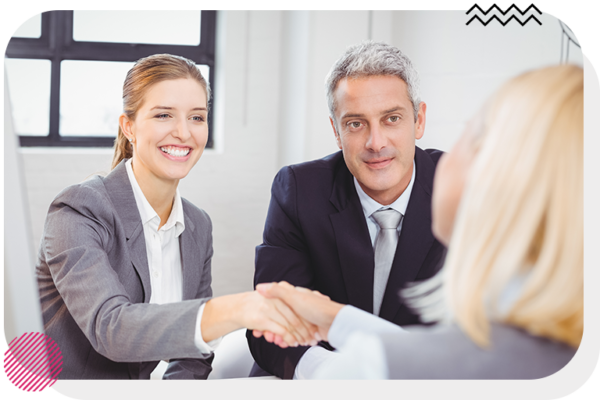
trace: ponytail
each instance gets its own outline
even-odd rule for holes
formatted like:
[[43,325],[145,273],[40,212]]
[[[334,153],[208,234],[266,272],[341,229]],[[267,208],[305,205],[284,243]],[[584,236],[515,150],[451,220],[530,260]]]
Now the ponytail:
[[123,159],[131,158],[133,155],[132,146],[125,135],[123,133],[119,126],[117,136],[114,143],[114,153],[113,160],[111,166],[111,170],[115,168]]

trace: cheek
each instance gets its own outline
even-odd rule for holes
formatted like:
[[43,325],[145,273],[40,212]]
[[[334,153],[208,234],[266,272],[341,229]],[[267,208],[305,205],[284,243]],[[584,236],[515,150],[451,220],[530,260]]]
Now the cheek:
[[195,142],[197,145],[203,148],[205,147],[208,139],[208,128],[205,124],[205,126],[199,127],[195,127],[191,129],[191,132]]

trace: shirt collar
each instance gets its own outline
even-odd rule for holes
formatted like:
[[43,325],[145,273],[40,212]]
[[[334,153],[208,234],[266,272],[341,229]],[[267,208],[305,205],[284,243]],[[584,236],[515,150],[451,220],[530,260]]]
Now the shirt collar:
[[[150,223],[155,225],[153,229],[157,229],[160,218],[156,212],[148,202],[136,179],[131,164],[133,159],[128,159],[125,164],[128,177],[133,190],[135,200],[143,225]],[[177,237],[184,231],[185,227],[182,202],[178,188],[176,192],[171,213],[166,223],[161,228],[161,230],[168,230],[175,226],[175,236]]]
[[413,187],[416,174],[416,165],[413,159],[413,169],[411,179],[407,187],[397,200],[388,206],[385,206],[379,203],[366,194],[354,176],[354,184],[362,206],[365,217],[369,218],[377,210],[390,208],[400,212],[403,216],[405,214]]

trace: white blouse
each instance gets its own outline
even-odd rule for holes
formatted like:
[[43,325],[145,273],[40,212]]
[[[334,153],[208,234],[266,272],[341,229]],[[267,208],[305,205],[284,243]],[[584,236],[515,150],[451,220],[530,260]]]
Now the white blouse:
[[[167,221],[159,230],[160,218],[156,212],[149,203],[142,191],[136,179],[131,164],[133,160],[129,159],[126,163],[126,169],[143,226],[148,264],[150,274],[151,292],[150,303],[157,304],[163,304],[182,301],[182,268],[179,241],[179,237],[185,229],[184,217],[181,198],[177,188],[172,209]],[[208,343],[204,342],[201,332],[201,321],[205,303],[199,309],[196,324],[196,330],[194,340],[197,347],[205,354],[212,352],[220,344],[221,338],[216,339]]]

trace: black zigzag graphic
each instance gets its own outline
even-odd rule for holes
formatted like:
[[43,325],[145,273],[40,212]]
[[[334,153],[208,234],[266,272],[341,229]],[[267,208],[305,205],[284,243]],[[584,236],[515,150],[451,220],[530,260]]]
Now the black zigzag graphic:
[[541,16],[542,12],[533,4],[531,4],[525,11],[521,11],[514,3],[505,11],[503,11],[495,4],[494,4],[486,11],[484,11],[476,4],[469,9],[466,13],[467,15],[476,8],[485,15],[494,8],[501,12],[504,15],[509,12],[512,8],[516,8],[523,16],[527,12],[532,8],[536,10]]
[[466,25],[469,25],[472,21],[476,19],[478,20],[485,26],[495,19],[501,24],[505,26],[513,19],[518,22],[523,26],[528,23],[531,19],[534,19],[539,25],[543,25],[542,24],[536,17],[532,15],[523,22],[521,22],[518,18],[513,15],[505,22],[501,21],[495,14],[491,18],[484,22],[476,15],[467,22]]

